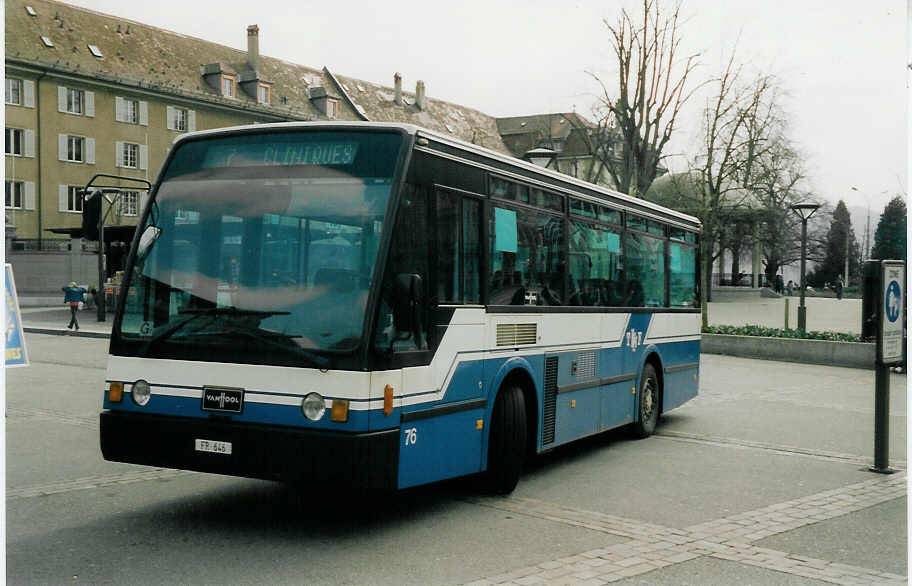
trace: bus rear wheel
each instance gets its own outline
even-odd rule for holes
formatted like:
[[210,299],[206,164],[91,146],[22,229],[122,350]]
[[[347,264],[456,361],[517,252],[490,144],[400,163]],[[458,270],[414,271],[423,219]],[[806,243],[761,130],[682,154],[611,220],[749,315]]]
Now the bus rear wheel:
[[640,384],[638,407],[638,416],[633,428],[633,434],[639,438],[646,438],[654,433],[658,420],[660,392],[658,376],[653,365],[647,362],[644,366]]
[[523,393],[518,387],[513,386],[502,389],[498,394],[492,414],[487,463],[487,470],[485,474],[485,487],[488,491],[498,494],[507,494],[513,491],[519,479],[525,454],[527,431],[526,427],[527,423]]

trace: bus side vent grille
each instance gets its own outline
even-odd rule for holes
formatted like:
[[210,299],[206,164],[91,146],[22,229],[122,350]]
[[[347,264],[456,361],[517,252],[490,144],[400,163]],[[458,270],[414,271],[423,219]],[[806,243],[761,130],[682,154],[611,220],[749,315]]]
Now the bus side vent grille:
[[545,446],[553,443],[555,438],[556,408],[558,364],[558,357],[547,357],[545,360],[544,383],[544,392],[542,444]]
[[496,331],[496,346],[513,346],[525,344],[535,344],[537,341],[537,323],[524,323],[522,324],[497,324]]
[[592,352],[583,352],[577,355],[577,366],[576,377],[583,379],[589,379],[595,377],[596,373],[596,355],[594,351]]

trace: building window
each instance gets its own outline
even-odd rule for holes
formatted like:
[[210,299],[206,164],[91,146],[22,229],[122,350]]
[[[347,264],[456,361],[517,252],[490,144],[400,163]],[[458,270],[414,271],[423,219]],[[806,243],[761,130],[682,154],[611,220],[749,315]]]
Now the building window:
[[85,148],[85,138],[76,136],[67,136],[67,161],[72,162],[84,162],[85,160],[84,154]]
[[134,191],[124,191],[120,193],[119,202],[119,213],[123,216],[137,216],[138,212],[138,192]]
[[121,164],[122,167],[131,168],[137,168],[138,164],[138,157],[139,145],[132,143],[122,143]]
[[81,187],[72,185],[67,188],[67,211],[74,212],[82,212],[83,208],[83,196],[81,193]]
[[228,98],[233,98],[235,95],[235,89],[234,87],[235,81],[232,77],[222,76],[222,96]]
[[182,132],[187,130],[187,124],[188,112],[186,109],[178,108],[172,108],[172,116],[170,128]]
[[22,80],[13,78],[7,78],[5,81],[5,103],[11,105],[22,105]]
[[326,112],[327,118],[332,119],[336,119],[337,106],[337,102],[331,99],[327,99],[326,104]]
[[5,155],[23,156],[23,138],[24,134],[22,129],[6,128],[5,131]]
[[11,209],[22,209],[23,205],[24,191],[24,182],[18,181],[5,181],[5,195],[6,193],[5,204],[6,208]]
[[264,85],[259,85],[257,88],[257,100],[259,104],[266,105],[270,104],[269,87]]
[[136,100],[125,99],[123,102],[123,117],[122,121],[133,124],[139,124],[139,102]]
[[83,90],[80,90],[71,88],[67,88],[66,93],[66,112],[74,114],[84,114],[84,103],[85,95]]

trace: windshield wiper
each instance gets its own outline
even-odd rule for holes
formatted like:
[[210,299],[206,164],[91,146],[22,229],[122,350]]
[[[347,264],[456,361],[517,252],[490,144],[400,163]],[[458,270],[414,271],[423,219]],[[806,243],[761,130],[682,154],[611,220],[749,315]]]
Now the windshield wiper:
[[265,345],[290,352],[307,359],[312,363],[319,368],[326,368],[329,364],[329,358],[314,353],[298,346],[291,341],[291,337],[287,335],[260,329],[255,330],[232,327],[232,328],[219,331],[218,333],[230,335],[235,334],[239,334],[250,338]]
[[246,310],[233,307],[213,307],[211,308],[183,308],[178,310],[178,314],[188,316],[150,338],[147,342],[147,347],[155,343],[168,338],[188,324],[201,316],[259,317],[262,319],[275,315],[287,315],[291,313],[287,311],[268,311]]
[[251,316],[264,318],[276,315],[289,315],[290,311],[265,311],[241,309],[234,307],[213,307],[211,308],[182,308],[178,309],[178,314],[185,315],[220,315],[243,316]]

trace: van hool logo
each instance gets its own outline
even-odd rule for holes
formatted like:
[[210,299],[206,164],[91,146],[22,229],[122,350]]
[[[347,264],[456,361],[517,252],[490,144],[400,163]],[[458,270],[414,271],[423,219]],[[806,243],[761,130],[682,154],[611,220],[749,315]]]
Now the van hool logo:
[[243,390],[239,389],[224,389],[208,387],[203,389],[203,401],[202,408],[206,410],[233,412],[241,412],[243,403]]

